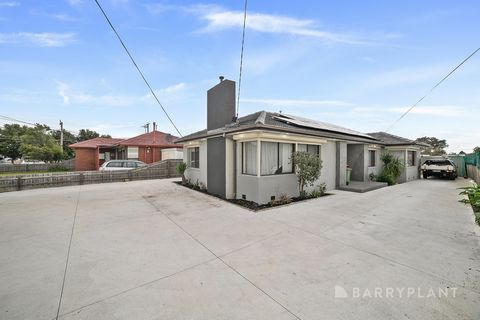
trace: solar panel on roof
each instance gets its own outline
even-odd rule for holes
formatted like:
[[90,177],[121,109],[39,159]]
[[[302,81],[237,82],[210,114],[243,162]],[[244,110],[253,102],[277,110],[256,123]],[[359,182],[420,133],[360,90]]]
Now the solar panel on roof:
[[328,123],[313,120],[301,117],[288,115],[283,115],[278,115],[272,117],[275,119],[287,123],[296,125],[304,127],[336,132],[341,133],[369,138],[374,140],[374,138],[366,134],[353,130],[335,125]]

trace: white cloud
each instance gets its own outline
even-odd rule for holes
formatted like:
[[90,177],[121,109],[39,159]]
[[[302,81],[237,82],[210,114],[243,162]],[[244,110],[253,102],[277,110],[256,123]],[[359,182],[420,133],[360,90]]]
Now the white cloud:
[[13,7],[20,6],[20,3],[18,2],[12,1],[10,2],[0,2],[0,7]]
[[61,98],[62,97],[64,104],[69,104],[70,98],[67,94],[68,89],[69,91],[69,86],[63,82],[57,81],[58,85],[58,94]]
[[[440,117],[459,117],[465,115],[465,111],[464,107],[456,106],[439,105],[437,106],[431,105],[429,106],[418,106],[412,109],[408,114],[424,115]],[[383,108],[377,107],[356,107],[352,109],[352,112],[361,115],[377,115],[383,113],[391,113],[402,114],[407,111],[410,107],[387,107]]]
[[242,103],[257,104],[261,104],[273,107],[350,107],[354,105],[348,102],[336,100],[315,100],[293,99],[252,99],[246,98],[239,101]]
[[383,87],[417,83],[428,80],[429,81],[437,80],[448,71],[448,67],[436,65],[432,66],[406,67],[374,74],[363,81],[363,84],[368,87]]
[[72,6],[78,6],[82,4],[83,4],[83,0],[67,0],[68,3]]
[[159,93],[162,94],[172,94],[177,93],[185,89],[186,88],[186,84],[184,83],[178,83],[159,90]]
[[[99,95],[95,95],[76,91],[71,89],[69,85],[61,81],[57,81],[58,85],[57,90],[57,94],[63,99],[63,103],[67,105],[70,104],[88,106],[119,107],[135,106],[156,103],[150,93],[147,93],[143,95],[117,95],[113,94]],[[160,101],[165,100],[171,100],[181,92],[186,87],[186,83],[180,83],[173,85],[157,90],[156,93]]]
[[42,33],[20,32],[15,33],[0,33],[0,44],[4,43],[21,44],[26,44],[35,45],[43,47],[59,47],[64,46],[71,43],[75,41],[75,33]]
[[[251,30],[264,33],[283,34],[316,38],[331,42],[351,44],[368,44],[373,41],[358,38],[348,34],[327,31],[319,28],[316,21],[309,19],[302,19],[286,16],[260,13],[249,11],[247,14],[247,20],[246,27]],[[206,32],[214,32],[232,28],[241,28],[243,24],[244,13],[241,11],[228,10],[220,6],[214,5],[203,5],[181,6],[158,4],[151,4],[146,6],[148,11],[153,14],[160,14],[170,10],[176,10],[198,16],[202,20],[206,21],[207,25],[199,31]]]

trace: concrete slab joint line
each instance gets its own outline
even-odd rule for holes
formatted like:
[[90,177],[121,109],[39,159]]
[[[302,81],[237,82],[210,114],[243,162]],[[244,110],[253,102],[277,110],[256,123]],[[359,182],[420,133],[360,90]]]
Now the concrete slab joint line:
[[286,311],[297,319],[301,320],[301,318],[294,313],[285,306],[278,301],[265,291],[245,276],[240,272],[230,265],[219,256],[216,254],[208,247],[205,244],[195,237],[185,229],[174,221],[171,217],[162,210],[155,205],[154,203],[143,197],[141,197],[159,212],[161,213],[170,221],[186,234],[203,247],[207,250],[226,266],[237,274],[265,295],[271,300],[277,304],[281,307]]
[[64,273],[62,283],[60,295],[57,312],[56,317],[55,319],[58,320],[59,315],[60,311],[63,294],[65,285],[66,275],[67,273],[70,254],[71,245],[72,243],[75,226],[79,203],[80,198],[81,190],[82,187],[80,185],[78,192],[75,209],[73,220],[72,224],[71,233],[68,245],[67,254]]

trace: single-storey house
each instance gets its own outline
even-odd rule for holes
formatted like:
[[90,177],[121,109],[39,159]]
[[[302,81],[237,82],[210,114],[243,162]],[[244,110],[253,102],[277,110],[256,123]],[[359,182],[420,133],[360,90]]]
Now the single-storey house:
[[[375,132],[367,134],[381,141],[385,149],[401,160],[404,166],[404,170],[396,181],[400,183],[411,181],[419,178],[419,172],[421,152],[421,147],[430,147],[428,144],[416,142],[416,141],[384,132]],[[378,172],[374,173],[378,175]]]
[[179,158],[183,155],[182,150],[182,145],[173,143],[178,137],[155,130],[129,139],[109,138],[96,138],[72,144],[69,147],[75,150],[75,171],[82,171],[98,170],[101,165],[106,161],[128,159],[135,160],[139,160],[148,164],[159,161],[168,159]]
[[[183,143],[184,151],[184,160],[187,164],[186,178],[205,185],[210,193],[229,199],[233,198],[249,200],[258,203],[266,203],[283,195],[298,196],[298,183],[290,157],[293,151],[304,151],[319,155],[322,162],[321,176],[312,188],[324,182],[328,190],[339,189],[346,186],[347,165],[351,168],[351,179],[357,181],[369,181],[371,173],[378,174],[381,169],[380,153],[386,146],[384,142],[373,136],[343,127],[300,117],[273,112],[261,111],[238,118],[235,117],[235,82],[221,78],[220,83],[207,91],[207,129],[179,138],[177,143]],[[393,150],[397,146],[387,146]]]
[[116,159],[116,147],[119,142],[123,140],[118,138],[95,138],[71,144],[69,147],[75,150],[75,171],[83,171],[98,170],[107,157],[109,159]]
[[155,130],[132,138],[123,140],[118,143],[118,151],[119,159],[127,159],[138,160],[147,163],[151,163],[166,159],[162,155],[162,150],[174,148],[176,151],[183,149],[178,144],[174,144],[174,142],[178,137]]

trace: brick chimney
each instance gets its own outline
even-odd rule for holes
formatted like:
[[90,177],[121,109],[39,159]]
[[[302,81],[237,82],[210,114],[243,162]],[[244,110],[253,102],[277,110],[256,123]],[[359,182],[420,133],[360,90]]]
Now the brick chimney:
[[235,115],[235,82],[230,80],[225,80],[223,76],[219,76],[220,83],[207,91],[207,130],[217,129],[233,122]]

